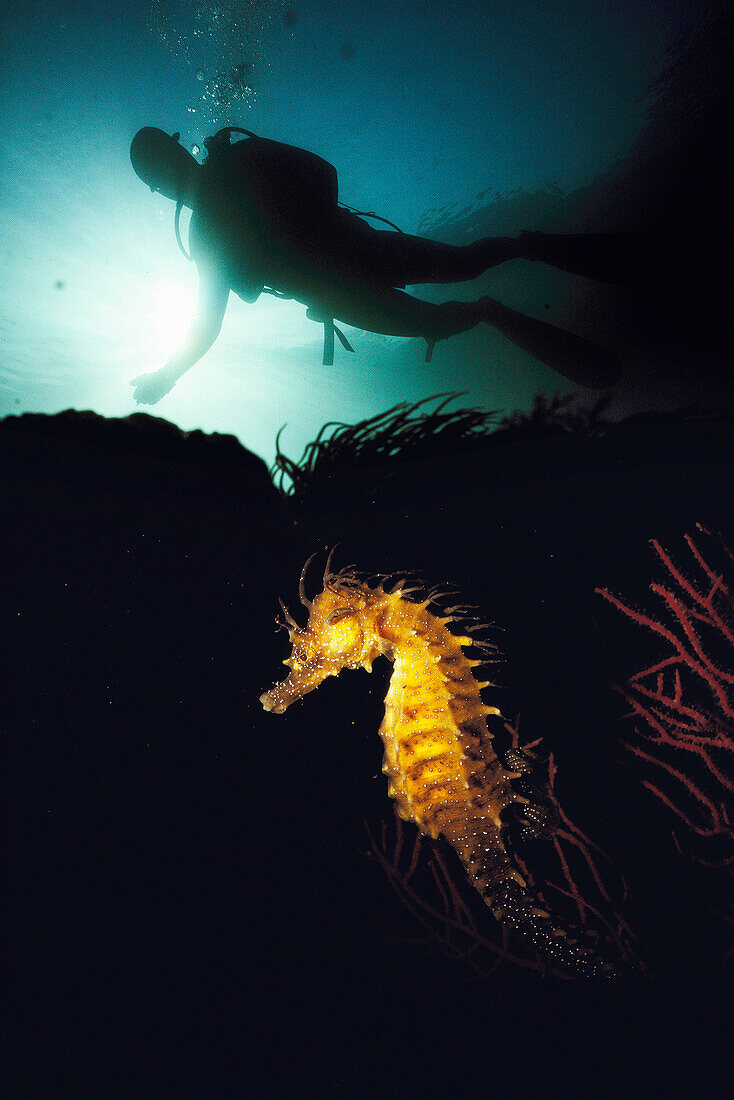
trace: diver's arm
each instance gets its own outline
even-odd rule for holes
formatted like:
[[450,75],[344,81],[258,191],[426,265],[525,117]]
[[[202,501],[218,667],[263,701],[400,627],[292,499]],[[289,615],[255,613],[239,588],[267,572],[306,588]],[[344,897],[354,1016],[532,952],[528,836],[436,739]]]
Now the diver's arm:
[[200,274],[197,313],[182,345],[163,368],[137,377],[130,382],[135,387],[133,397],[138,404],[155,404],[173,388],[178,380],[205,355],[214,343],[220,332],[228,301],[230,285],[212,268],[202,268]]
[[220,333],[228,301],[229,287],[225,281],[210,275],[200,280],[197,312],[183,344],[165,366],[162,370],[170,377],[172,386],[193,366],[200,360],[212,346]]

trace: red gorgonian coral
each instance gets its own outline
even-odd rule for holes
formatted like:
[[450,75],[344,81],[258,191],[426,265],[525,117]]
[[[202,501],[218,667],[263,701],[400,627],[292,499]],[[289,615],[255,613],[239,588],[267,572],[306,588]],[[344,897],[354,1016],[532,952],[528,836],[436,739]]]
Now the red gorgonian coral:
[[[631,708],[638,740],[625,745],[638,759],[657,770],[661,781],[644,778],[641,783],[682,822],[695,849],[689,856],[705,866],[720,868],[734,879],[734,621],[734,556],[721,536],[715,536],[700,524],[698,540],[684,536],[691,560],[679,566],[655,539],[651,543],[668,576],[663,582],[653,582],[650,587],[663,605],[657,614],[640,611],[602,587],[595,590],[632,621],[664,643],[664,655],[631,676],[625,685],[617,688]],[[705,556],[700,548],[706,542]]]

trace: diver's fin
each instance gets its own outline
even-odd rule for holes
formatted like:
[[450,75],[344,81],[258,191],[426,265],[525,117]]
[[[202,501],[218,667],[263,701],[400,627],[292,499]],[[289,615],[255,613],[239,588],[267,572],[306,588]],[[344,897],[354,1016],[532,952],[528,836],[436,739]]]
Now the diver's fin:
[[680,271],[683,243],[668,235],[653,232],[548,234],[532,231],[524,231],[519,234],[523,259],[542,262],[564,271],[627,288],[650,288],[665,280],[671,270]]
[[571,381],[591,388],[606,388],[611,386],[619,379],[620,367],[616,356],[592,342],[565,330],[515,311],[491,298],[483,297],[479,303],[483,308],[483,320],[497,328],[502,334],[531,355]]

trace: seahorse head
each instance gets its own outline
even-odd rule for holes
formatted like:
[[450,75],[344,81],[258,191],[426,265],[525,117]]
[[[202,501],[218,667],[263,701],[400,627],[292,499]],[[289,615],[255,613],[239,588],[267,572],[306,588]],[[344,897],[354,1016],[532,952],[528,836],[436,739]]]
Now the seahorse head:
[[290,670],[287,678],[262,695],[260,700],[265,710],[281,714],[294,702],[316,688],[328,677],[337,675],[345,668],[364,668],[371,672],[372,662],[381,651],[379,639],[371,625],[367,608],[370,589],[357,585],[341,585],[336,577],[332,583],[327,583],[328,563],[324,590],[311,601],[306,598],[304,584],[305,573],[311,558],[304,567],[299,588],[301,602],[310,610],[306,628],[300,628],[281,602],[292,647],[292,654],[283,662]]

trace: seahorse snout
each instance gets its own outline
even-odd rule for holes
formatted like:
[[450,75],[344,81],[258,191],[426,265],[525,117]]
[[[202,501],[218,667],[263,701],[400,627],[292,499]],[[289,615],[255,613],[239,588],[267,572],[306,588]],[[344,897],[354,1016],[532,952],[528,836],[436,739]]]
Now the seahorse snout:
[[287,708],[285,702],[281,699],[277,699],[274,694],[274,690],[263,693],[260,697],[260,701],[265,711],[277,714],[283,714]]

